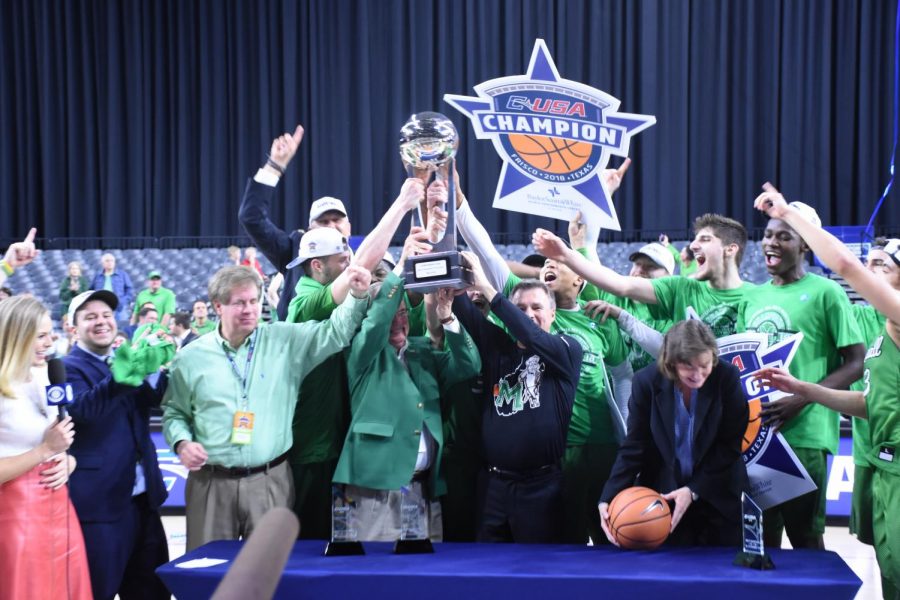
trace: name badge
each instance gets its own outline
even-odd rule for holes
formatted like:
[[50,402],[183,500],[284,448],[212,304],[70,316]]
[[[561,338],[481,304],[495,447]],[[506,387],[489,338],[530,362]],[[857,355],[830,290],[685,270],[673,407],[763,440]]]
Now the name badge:
[[233,427],[231,439],[231,443],[239,445],[247,445],[251,443],[252,437],[254,417],[254,413],[246,411],[236,411],[233,421]]
[[879,459],[889,462],[893,462],[895,450],[893,447],[882,446],[879,452]]

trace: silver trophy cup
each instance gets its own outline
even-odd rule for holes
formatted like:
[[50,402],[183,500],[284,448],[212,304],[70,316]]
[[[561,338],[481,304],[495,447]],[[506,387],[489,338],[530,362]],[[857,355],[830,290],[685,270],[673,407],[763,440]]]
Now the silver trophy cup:
[[[400,130],[399,145],[401,159],[409,177],[426,175],[445,182],[448,189],[448,204],[445,209],[448,214],[446,231],[439,234],[437,241],[432,244],[432,253],[407,258],[405,269],[405,287],[422,293],[430,293],[444,287],[459,289],[467,287],[471,282],[471,275],[463,267],[461,256],[457,250],[455,220],[456,208],[455,201],[454,158],[458,148],[459,138],[456,128],[446,116],[433,112],[420,112],[412,115]],[[413,218],[415,224],[427,227],[428,212],[427,205],[423,200]]]

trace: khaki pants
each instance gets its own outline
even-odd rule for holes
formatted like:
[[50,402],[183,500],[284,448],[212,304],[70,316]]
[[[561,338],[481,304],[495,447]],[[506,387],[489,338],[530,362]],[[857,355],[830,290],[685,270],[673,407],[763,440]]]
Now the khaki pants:
[[[359,541],[394,541],[400,539],[400,520],[401,492],[397,490],[379,490],[349,485],[345,485],[345,496],[356,502],[358,519],[357,528]],[[431,541],[440,543],[443,538],[441,504],[435,500],[426,500],[426,520]],[[420,482],[411,482],[409,487],[416,493],[422,496],[422,486]]]
[[274,507],[292,508],[294,497],[293,479],[288,463],[283,462],[267,471],[244,477],[228,477],[221,474],[202,470],[189,472],[185,494],[186,508],[187,552],[214,540],[247,538],[264,514]]

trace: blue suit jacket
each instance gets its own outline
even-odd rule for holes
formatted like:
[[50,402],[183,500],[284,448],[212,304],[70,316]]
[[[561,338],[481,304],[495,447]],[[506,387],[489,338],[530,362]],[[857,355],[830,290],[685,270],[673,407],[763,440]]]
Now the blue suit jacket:
[[165,501],[167,494],[158,465],[156,450],[149,433],[149,412],[151,407],[159,406],[165,387],[165,377],[161,378],[158,392],[145,382],[137,388],[116,383],[107,364],[76,346],[64,360],[68,382],[73,386],[74,402],[68,408],[76,429],[76,437],[69,451],[77,459],[77,466],[70,479],[70,497],[82,522],[109,522],[117,520],[129,506],[135,481],[136,464],[139,460],[143,467],[148,501],[151,508],[156,509]]

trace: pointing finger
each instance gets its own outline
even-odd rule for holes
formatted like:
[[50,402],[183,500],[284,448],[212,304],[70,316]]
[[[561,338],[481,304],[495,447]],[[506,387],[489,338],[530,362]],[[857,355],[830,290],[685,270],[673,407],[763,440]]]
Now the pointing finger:
[[616,172],[619,177],[623,177],[629,168],[631,164],[632,160],[630,158],[626,158],[625,160],[616,171]]

